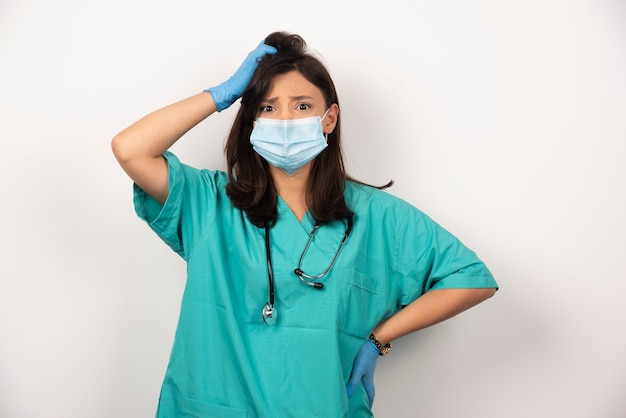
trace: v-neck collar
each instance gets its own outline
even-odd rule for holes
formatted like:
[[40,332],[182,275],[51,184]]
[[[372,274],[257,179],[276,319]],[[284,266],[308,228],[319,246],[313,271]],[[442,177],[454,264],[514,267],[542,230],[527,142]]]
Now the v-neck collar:
[[[285,254],[289,254],[293,252],[293,256],[299,256],[315,226],[315,220],[308,210],[303,217],[302,221],[299,221],[283,199],[279,195],[277,198],[277,211],[278,217],[276,226],[276,234],[273,241],[275,246],[280,247]],[[312,270],[311,266],[315,266],[324,264],[328,258],[333,256],[345,233],[345,222],[336,221],[325,225],[317,231],[311,243],[303,265],[305,271]]]
[[296,215],[292,211],[280,195],[277,195],[277,211],[279,219],[281,218],[290,222],[296,222],[301,225],[307,234],[309,234],[315,224],[315,221],[312,216],[308,210],[304,215],[301,221],[297,219]]

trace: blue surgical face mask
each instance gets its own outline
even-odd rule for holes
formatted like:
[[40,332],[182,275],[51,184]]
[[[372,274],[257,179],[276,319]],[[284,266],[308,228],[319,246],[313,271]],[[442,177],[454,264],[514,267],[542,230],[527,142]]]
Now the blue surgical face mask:
[[321,120],[325,118],[328,109],[323,116],[286,120],[260,118],[256,119],[250,138],[254,150],[270,164],[282,170],[290,176],[322,152],[327,146],[327,139],[323,133]]

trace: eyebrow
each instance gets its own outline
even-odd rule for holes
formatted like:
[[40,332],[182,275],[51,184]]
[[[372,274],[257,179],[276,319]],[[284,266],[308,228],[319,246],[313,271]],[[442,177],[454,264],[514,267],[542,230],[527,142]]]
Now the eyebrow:
[[[304,95],[301,95],[297,96],[289,96],[290,100],[295,101],[303,100],[306,99],[313,100],[313,98],[312,96]],[[276,97],[272,98],[268,98],[263,100],[263,102],[272,103],[276,102],[279,99]]]

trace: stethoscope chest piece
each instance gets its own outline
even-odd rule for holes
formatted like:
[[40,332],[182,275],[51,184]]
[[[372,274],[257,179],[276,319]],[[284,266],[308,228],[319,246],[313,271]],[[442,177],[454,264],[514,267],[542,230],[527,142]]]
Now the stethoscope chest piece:
[[277,312],[275,308],[268,303],[266,303],[263,308],[262,313],[263,319],[266,325],[275,325],[277,321]]

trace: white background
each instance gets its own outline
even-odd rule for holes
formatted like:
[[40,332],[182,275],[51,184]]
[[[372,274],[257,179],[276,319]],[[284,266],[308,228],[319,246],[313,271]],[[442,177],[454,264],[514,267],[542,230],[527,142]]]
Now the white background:
[[[447,322],[396,341],[391,355],[378,361],[376,417],[480,418],[622,418],[626,416],[625,236],[626,124],[626,3],[618,0],[330,1],[199,1],[111,0],[96,2],[73,0],[2,0],[0,7],[0,194],[0,417],[100,418],[153,416],[174,333],[185,274],[185,264],[133,214],[131,184],[111,155],[110,141],[113,135],[146,113],[225,80],[265,35],[278,29],[299,33],[327,64],[339,90],[349,171],[359,179],[379,184],[395,179],[391,192],[413,203],[463,240],[487,262],[502,288],[494,298]],[[199,167],[224,168],[222,146],[237,105],[192,130],[174,149],[183,161]]]

